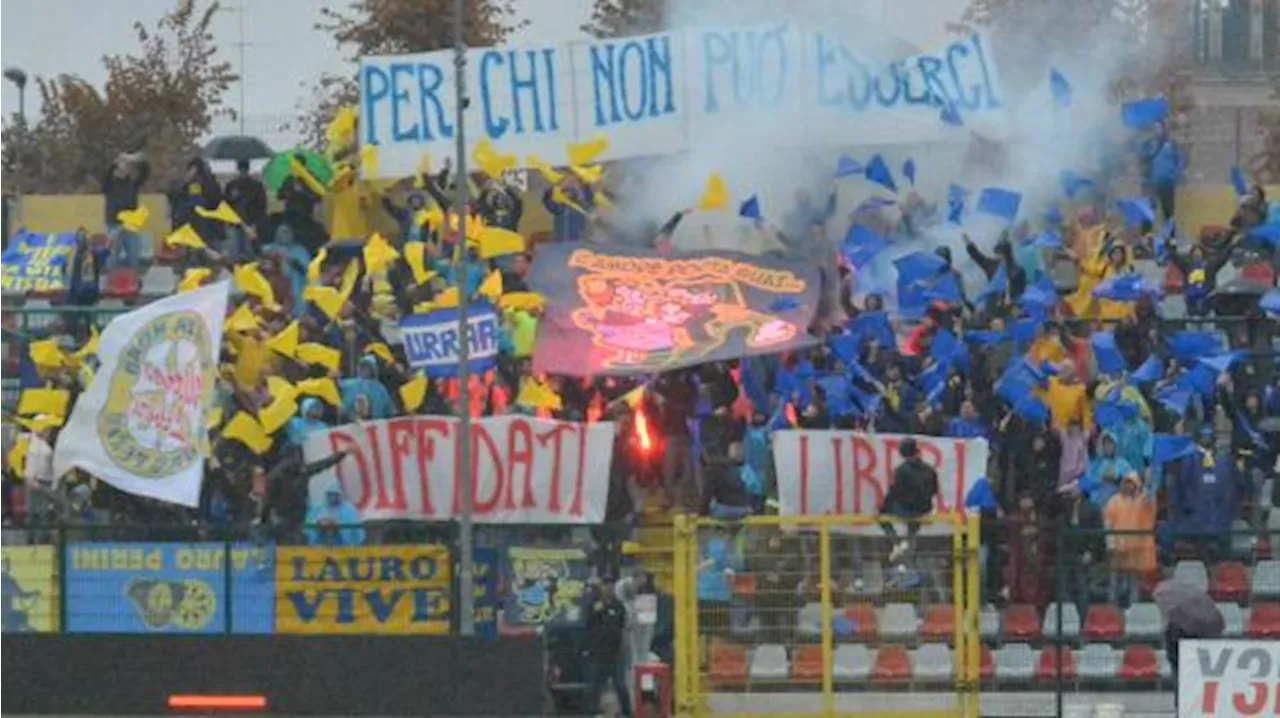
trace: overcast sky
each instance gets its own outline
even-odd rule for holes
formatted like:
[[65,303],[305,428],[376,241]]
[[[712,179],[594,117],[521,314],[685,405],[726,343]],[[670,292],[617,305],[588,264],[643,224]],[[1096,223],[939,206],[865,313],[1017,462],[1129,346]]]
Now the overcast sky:
[[[237,43],[241,41],[239,12],[244,11],[245,73],[244,78],[246,130],[277,146],[290,144],[294,138],[279,127],[295,117],[305,89],[324,72],[355,72],[328,35],[313,28],[324,5],[343,6],[347,0],[223,0],[224,11],[215,22],[215,39],[223,55],[239,72]],[[72,73],[100,86],[106,75],[101,59],[104,55],[132,53],[138,48],[131,26],[138,20],[151,27],[177,0],[4,0],[0,10],[0,64],[24,68],[32,77]],[[517,8],[532,23],[515,37],[516,42],[553,41],[583,38],[579,26],[589,18],[592,0],[517,0]],[[925,5],[937,7],[937,23],[895,23],[890,0],[861,0],[893,33],[925,48],[942,42],[945,22],[957,16],[968,0],[910,0],[914,11]],[[6,117],[17,110],[18,93],[10,83],[4,82],[0,105]],[[38,99],[31,86],[27,87],[28,116],[38,113]],[[239,105],[239,88],[232,87],[226,99],[233,108]],[[236,131],[236,125],[225,121],[214,128],[216,134]]]

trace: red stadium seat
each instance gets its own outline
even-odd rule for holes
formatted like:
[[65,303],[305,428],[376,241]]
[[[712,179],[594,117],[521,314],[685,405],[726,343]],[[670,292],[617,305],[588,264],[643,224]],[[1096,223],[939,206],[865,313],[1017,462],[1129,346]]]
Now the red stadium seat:
[[865,641],[873,639],[878,635],[878,617],[874,606],[864,603],[856,603],[845,608],[845,616],[854,626],[853,635]]
[[1275,272],[1270,263],[1263,261],[1246,264],[1241,268],[1240,277],[1243,279],[1259,283],[1265,286],[1272,286],[1275,278]]
[[1004,613],[1003,630],[1006,641],[1031,642],[1040,640],[1042,636],[1042,624],[1035,607],[1029,604],[1015,604],[1006,608]]
[[871,675],[872,681],[901,682],[909,680],[913,674],[911,660],[906,647],[898,645],[886,645],[878,651]]
[[1094,605],[1089,607],[1080,633],[1086,640],[1105,642],[1117,640],[1124,634],[1124,618],[1118,609],[1109,605]]
[[[1058,649],[1054,647],[1046,647],[1041,652],[1037,672],[1037,676],[1040,681],[1051,681],[1056,680],[1058,672]],[[1065,680],[1074,680],[1076,675],[1074,652],[1069,648],[1065,647],[1061,650],[1062,662],[1062,675]]]
[[792,678],[797,681],[812,682],[822,681],[823,667],[822,651],[820,646],[800,646],[793,652],[791,671]]
[[1272,603],[1254,603],[1246,629],[1246,636],[1253,638],[1280,639],[1280,604]]
[[1127,647],[1124,653],[1119,673],[1120,678],[1127,680],[1151,681],[1159,678],[1159,658],[1155,650],[1151,646],[1139,644]]
[[1218,565],[1213,569],[1209,592],[1215,601],[1238,603],[1246,599],[1250,591],[1250,584],[1248,574],[1244,565],[1239,562],[1227,562]]
[[722,641],[713,641],[710,647],[710,667],[709,674],[712,682],[722,684],[743,684],[747,682],[749,667],[746,650],[738,645]]
[[747,597],[755,596],[757,589],[756,577],[754,575],[742,573],[743,574],[735,574],[732,580],[732,587],[735,595]]
[[980,645],[980,679],[984,681],[992,680],[994,677],[994,663],[992,651],[986,644]]
[[1175,294],[1182,293],[1185,285],[1185,279],[1183,274],[1179,268],[1171,263],[1166,266],[1164,283],[1166,293]]
[[955,635],[955,627],[954,606],[950,604],[929,606],[925,611],[921,627],[921,638],[927,642],[949,642],[953,640]]
[[110,298],[129,299],[136,298],[140,290],[140,280],[138,272],[132,269],[123,268],[109,271],[107,285],[103,295]]

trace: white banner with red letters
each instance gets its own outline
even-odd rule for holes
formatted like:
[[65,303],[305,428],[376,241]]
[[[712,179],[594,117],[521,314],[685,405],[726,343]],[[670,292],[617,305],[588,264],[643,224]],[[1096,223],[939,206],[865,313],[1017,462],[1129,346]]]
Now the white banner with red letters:
[[1199,640],[1183,639],[1178,643],[1178,716],[1189,718],[1229,718],[1280,715],[1280,641],[1216,640]]
[[[596,524],[604,520],[614,433],[613,423],[581,423],[508,415],[473,420],[471,442],[474,520],[479,523]],[[325,492],[337,483],[365,520],[452,520],[462,515],[459,421],[451,416],[410,416],[386,420],[349,424],[309,435],[304,446],[304,456],[310,463],[343,451],[350,453],[336,467],[310,480],[310,501],[323,502]]]
[[969,488],[987,472],[988,444],[984,439],[960,439],[836,430],[785,430],[774,434],[773,445],[782,515],[874,515],[878,512],[893,478],[894,468],[903,461],[898,449],[905,438],[915,439],[922,459],[937,469],[939,488],[934,510],[941,512],[962,509]]

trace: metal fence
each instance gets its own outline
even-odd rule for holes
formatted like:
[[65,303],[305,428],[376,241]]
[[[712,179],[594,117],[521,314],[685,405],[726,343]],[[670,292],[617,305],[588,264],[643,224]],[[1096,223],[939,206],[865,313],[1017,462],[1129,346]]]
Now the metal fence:
[[977,716],[978,658],[977,555],[976,533],[957,515],[936,517],[922,525],[896,526],[912,539],[905,543],[886,538],[887,529],[872,517],[755,517],[731,524],[695,517],[680,517],[675,527],[676,667],[677,710],[682,714],[895,715]]

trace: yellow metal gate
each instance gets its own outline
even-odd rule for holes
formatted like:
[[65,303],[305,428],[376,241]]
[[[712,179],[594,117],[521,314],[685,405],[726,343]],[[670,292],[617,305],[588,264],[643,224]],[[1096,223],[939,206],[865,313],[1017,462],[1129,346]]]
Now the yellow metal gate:
[[673,589],[676,603],[675,685],[678,715],[867,716],[977,716],[980,669],[978,525],[976,517],[937,515],[909,529],[899,521],[891,539],[875,517],[754,517],[731,523],[683,515],[675,520]]

